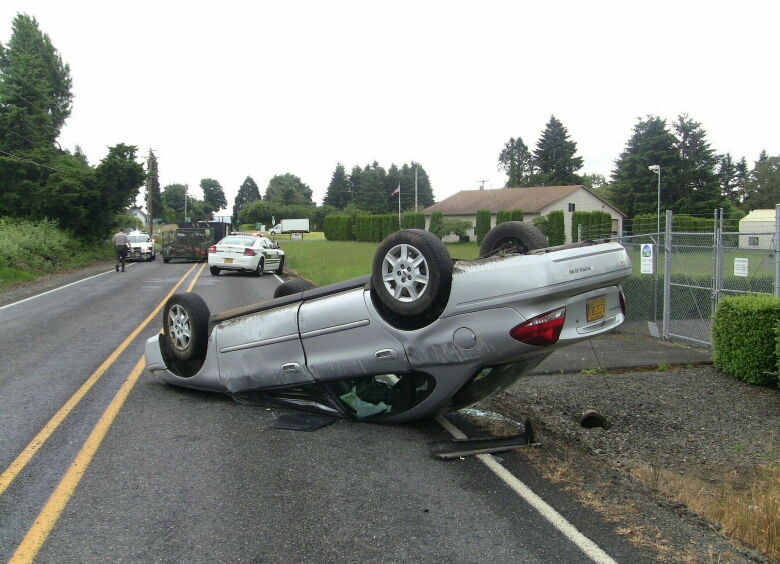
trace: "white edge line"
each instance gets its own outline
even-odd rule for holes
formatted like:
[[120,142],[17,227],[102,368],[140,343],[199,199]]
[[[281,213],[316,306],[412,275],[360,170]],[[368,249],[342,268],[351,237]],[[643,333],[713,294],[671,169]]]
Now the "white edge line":
[[[597,564],[618,564],[606,552],[579,531],[552,507],[543,500],[527,486],[488,454],[475,455],[485,465],[517,494],[538,511],[542,516]],[[468,437],[440,414],[434,419],[456,439],[463,439]]]
[[280,284],[284,282],[277,274],[273,273],[273,275],[277,280]]
[[[0,311],[1,310],[26,302],[43,296],[66,288],[73,285],[116,271],[114,270],[110,270],[105,272],[85,278],[84,278],[48,291],[38,294],[32,296],[0,307]],[[127,267],[131,266],[131,264],[126,264]]]

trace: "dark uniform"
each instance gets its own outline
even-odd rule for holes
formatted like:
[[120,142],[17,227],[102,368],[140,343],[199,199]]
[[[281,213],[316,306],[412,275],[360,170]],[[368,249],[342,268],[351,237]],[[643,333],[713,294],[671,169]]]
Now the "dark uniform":
[[124,273],[129,243],[128,237],[122,229],[116,234],[114,235],[113,240],[117,260],[116,271],[119,272],[121,265],[121,271],[123,271]]

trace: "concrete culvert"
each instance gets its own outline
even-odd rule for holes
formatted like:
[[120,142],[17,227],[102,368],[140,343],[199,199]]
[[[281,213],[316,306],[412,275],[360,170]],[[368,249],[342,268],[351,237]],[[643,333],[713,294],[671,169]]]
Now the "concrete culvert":
[[598,428],[609,429],[610,424],[606,417],[597,411],[595,410],[586,410],[581,415],[579,421],[580,425],[585,428]]

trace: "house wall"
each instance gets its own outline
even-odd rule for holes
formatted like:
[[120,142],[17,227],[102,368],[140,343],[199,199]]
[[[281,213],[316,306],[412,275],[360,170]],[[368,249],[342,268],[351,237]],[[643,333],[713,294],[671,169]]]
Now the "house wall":
[[547,215],[550,211],[561,210],[564,212],[564,218],[566,243],[571,243],[571,220],[573,212],[569,212],[569,203],[574,204],[574,211],[583,211],[587,212],[596,211],[601,211],[609,213],[612,218],[612,229],[613,235],[618,235],[622,233],[623,225],[623,217],[618,211],[594,196],[585,190],[581,189],[574,192],[568,196],[544,208],[541,215]]

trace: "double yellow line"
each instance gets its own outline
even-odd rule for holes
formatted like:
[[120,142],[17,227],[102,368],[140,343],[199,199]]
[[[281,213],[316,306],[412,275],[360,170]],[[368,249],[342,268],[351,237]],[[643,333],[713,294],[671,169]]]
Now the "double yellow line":
[[[145,365],[143,355],[137,363],[106,409],[69,468],[39,514],[9,562],[13,564],[31,562],[45,541],[81,479],[127,397],[143,371]],[[125,339],[57,412],[11,464],[0,476],[0,496],[84,396],[141,332],[156,316],[197,265],[193,265],[179,280],[165,297],[155,308]],[[186,291],[191,291],[206,265],[203,263]]]

